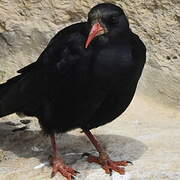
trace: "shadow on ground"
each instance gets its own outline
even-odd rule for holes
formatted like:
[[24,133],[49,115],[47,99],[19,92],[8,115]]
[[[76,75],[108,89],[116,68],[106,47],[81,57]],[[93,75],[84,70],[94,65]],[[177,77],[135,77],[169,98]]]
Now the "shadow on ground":
[[[49,138],[40,131],[25,130],[25,131],[12,132],[12,128],[6,123],[2,122],[0,124],[0,149],[6,152],[8,152],[6,157],[4,160],[20,157],[27,158],[36,157],[42,162],[46,161],[51,152],[51,148]],[[141,142],[135,139],[127,137],[116,135],[109,134],[105,135],[97,135],[97,137],[110,155],[112,159],[121,160],[128,160],[133,161],[139,158],[146,151],[147,147]],[[75,164],[77,160],[80,160],[83,153],[85,152],[89,152],[93,154],[97,154],[94,148],[89,141],[84,135],[80,133],[76,133],[76,135],[69,133],[65,133],[65,134],[57,136],[57,141],[60,147],[63,156],[67,164]]]

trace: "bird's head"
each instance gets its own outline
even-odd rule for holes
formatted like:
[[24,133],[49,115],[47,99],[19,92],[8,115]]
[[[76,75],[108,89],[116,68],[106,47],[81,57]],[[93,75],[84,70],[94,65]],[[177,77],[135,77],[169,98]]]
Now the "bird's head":
[[126,16],[121,8],[113,4],[109,3],[103,3],[97,5],[91,9],[88,15],[88,23],[90,24],[91,28],[89,35],[87,39],[85,47],[87,48],[93,39],[98,36],[102,36],[107,35],[116,37],[117,36],[122,32],[127,30],[129,28],[129,24],[127,19]]

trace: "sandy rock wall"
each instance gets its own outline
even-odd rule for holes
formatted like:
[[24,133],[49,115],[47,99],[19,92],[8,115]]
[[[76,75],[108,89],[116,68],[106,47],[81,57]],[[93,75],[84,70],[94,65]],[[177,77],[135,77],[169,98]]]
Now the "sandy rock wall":
[[4,81],[9,77],[15,74],[18,69],[25,65],[35,61],[53,35],[63,27],[78,21],[84,21],[88,12],[91,7],[99,2],[112,2],[122,6],[129,18],[133,31],[139,34],[147,46],[148,52],[148,61],[139,88],[139,92],[142,92],[160,102],[178,107],[180,107],[180,53],[179,49],[180,43],[180,5],[179,0],[151,0],[147,1],[143,0],[116,0],[106,1],[84,0],[4,0],[0,0],[0,81]]

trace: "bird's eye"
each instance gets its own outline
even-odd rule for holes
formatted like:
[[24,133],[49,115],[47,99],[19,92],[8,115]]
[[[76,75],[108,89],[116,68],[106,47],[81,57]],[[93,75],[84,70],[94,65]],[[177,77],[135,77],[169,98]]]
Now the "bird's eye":
[[108,19],[108,23],[111,24],[118,24],[119,20],[118,16],[112,16]]

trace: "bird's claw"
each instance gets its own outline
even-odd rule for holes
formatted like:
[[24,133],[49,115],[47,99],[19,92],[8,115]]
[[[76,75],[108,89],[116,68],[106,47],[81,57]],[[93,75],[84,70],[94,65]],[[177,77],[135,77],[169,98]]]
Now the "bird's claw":
[[52,170],[51,177],[52,179],[58,172],[61,173],[65,178],[66,176],[67,180],[71,180],[74,179],[74,175],[75,177],[78,173],[79,175],[79,172],[68,166],[64,164],[64,163],[61,158],[52,158],[50,162],[53,168]]
[[80,172],[79,172],[75,170],[74,169],[75,173],[80,174]]
[[126,161],[127,163],[132,165],[134,164],[130,161]]
[[111,177],[112,175],[112,169],[109,169],[110,173],[109,173]]
[[56,174],[57,173],[53,172],[51,174],[51,178],[53,178]]
[[127,166],[128,164],[132,164],[132,165],[134,164],[130,161],[112,161],[106,153],[100,155],[99,157],[93,156],[88,153],[85,153],[81,156],[85,157],[83,156],[88,156],[87,161],[90,163],[94,163],[92,162],[100,164],[107,174],[110,174],[110,176],[112,175],[112,171],[115,171],[119,173],[120,174],[125,174],[125,168],[121,167],[118,166]]

